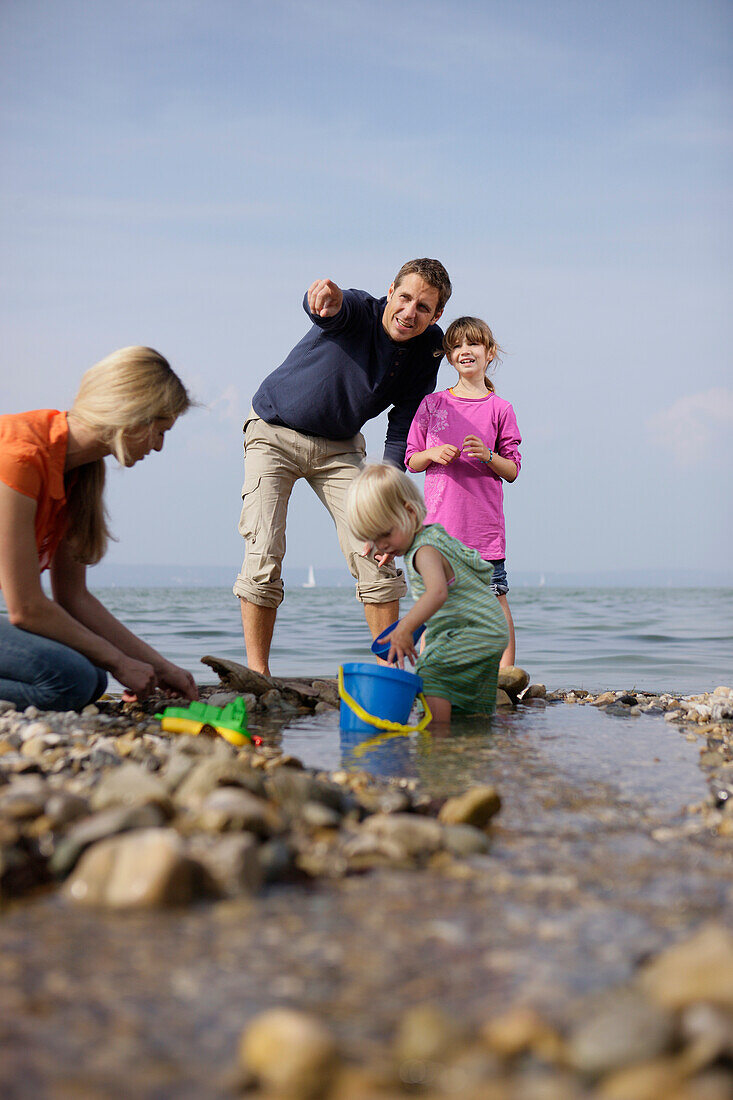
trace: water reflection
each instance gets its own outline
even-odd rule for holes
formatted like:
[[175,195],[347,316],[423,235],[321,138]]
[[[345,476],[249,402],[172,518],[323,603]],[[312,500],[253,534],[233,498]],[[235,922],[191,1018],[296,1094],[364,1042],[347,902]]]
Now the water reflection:
[[359,731],[340,729],[341,760],[342,767],[348,770],[366,770],[375,775],[387,777],[418,777],[417,760],[431,750],[432,736],[425,731],[412,733],[382,732],[367,737]]
[[607,715],[595,708],[558,704],[544,709],[525,707],[488,718],[463,719],[453,723],[450,733],[441,736],[431,732],[369,735],[339,728],[339,715],[334,712],[296,719],[282,729],[282,748],[300,758],[308,768],[366,770],[378,776],[417,778],[428,792],[438,795],[451,793],[470,784],[500,781],[504,773],[519,768],[545,777],[546,782],[568,783],[579,788],[602,784],[614,802],[635,799],[671,812],[706,795],[705,781],[698,765],[699,746],[689,742],[660,717],[644,715],[630,719]]

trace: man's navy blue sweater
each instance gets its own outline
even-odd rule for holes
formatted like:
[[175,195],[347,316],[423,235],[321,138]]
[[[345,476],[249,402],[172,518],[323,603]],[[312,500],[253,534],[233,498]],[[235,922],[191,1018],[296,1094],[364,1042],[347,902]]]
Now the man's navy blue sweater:
[[303,304],[313,326],[279,367],[264,380],[253,398],[254,411],[265,421],[329,439],[347,439],[358,433],[366,422],[391,406],[383,458],[403,467],[407,433],[422,398],[435,389],[440,358],[435,353],[442,347],[442,329],[432,324],[422,334],[404,342],[394,342],[383,329],[382,318],[387,298],[376,299],[363,290],[344,290],[342,307],[336,316],[322,319],[310,313],[305,295]]

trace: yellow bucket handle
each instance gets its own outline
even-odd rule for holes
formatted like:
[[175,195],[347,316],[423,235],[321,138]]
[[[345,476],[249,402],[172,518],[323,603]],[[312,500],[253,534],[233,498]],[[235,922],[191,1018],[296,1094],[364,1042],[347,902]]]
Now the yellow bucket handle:
[[[351,755],[355,758],[359,758],[380,747],[389,741],[400,737],[404,738],[406,734],[401,730],[397,731],[389,731],[378,733],[350,749]],[[421,742],[429,746],[431,739],[430,731],[422,729],[419,733],[419,738]]]
[[347,692],[344,685],[343,666],[339,666],[338,675],[338,688],[339,696],[360,720],[381,730],[401,734],[424,731],[432,719],[432,714],[422,691],[418,697],[424,709],[425,713],[417,726],[405,725],[371,715],[354,699]]

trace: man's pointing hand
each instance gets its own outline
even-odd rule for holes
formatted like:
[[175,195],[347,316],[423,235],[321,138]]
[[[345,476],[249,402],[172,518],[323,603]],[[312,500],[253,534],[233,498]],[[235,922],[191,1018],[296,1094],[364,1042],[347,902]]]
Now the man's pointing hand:
[[334,316],[340,311],[343,300],[342,290],[330,279],[318,279],[309,288],[307,297],[309,310],[313,315],[325,318]]

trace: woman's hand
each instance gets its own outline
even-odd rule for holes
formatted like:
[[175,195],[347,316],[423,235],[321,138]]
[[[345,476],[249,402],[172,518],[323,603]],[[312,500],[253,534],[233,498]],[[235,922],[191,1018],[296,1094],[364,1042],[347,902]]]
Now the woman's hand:
[[396,628],[382,640],[391,644],[387,660],[388,664],[392,664],[396,660],[398,667],[403,670],[406,656],[414,667],[417,656],[414,642],[413,631],[407,627],[406,629],[401,621]]
[[460,452],[459,448],[451,444],[445,444],[432,447],[427,449],[426,454],[430,457],[430,461],[440,465],[447,466],[459,456]]
[[165,663],[157,668],[157,681],[159,687],[166,687],[170,689],[176,694],[181,695],[191,700],[198,700],[199,694],[195,682],[191,674],[185,670],[169,662]]
[[469,457],[477,459],[484,462],[488,462],[491,452],[484,442],[477,436],[469,434],[465,438],[463,442],[462,449]]
[[152,665],[129,657],[122,654],[120,660],[116,666],[110,670],[126,690],[122,697],[146,698],[156,687],[156,674]]

